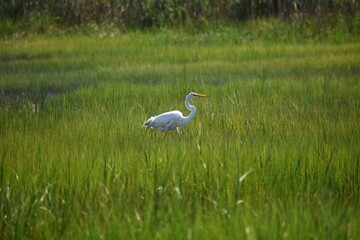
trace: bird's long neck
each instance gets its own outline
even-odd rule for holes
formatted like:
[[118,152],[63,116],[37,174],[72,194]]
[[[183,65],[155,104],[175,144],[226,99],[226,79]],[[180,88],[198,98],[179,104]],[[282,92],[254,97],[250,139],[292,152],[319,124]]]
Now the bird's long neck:
[[192,120],[195,115],[196,110],[195,106],[194,106],[189,103],[190,99],[190,97],[186,97],[185,102],[186,108],[190,111],[192,112],[186,117],[184,117],[183,124],[185,125],[190,121]]

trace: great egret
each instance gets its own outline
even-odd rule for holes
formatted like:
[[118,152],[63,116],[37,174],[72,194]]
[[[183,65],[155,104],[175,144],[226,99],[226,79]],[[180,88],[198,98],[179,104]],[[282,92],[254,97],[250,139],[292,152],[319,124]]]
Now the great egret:
[[176,131],[180,138],[180,136],[178,128],[179,127],[187,125],[193,118],[195,115],[196,110],[195,106],[189,104],[189,101],[194,98],[201,97],[207,97],[206,95],[192,92],[186,96],[185,101],[186,108],[192,112],[186,117],[185,118],[181,112],[177,110],[166,112],[156,116],[154,116],[150,118],[145,122],[144,121],[144,126],[148,128],[152,128],[166,133],[170,130],[176,130]]

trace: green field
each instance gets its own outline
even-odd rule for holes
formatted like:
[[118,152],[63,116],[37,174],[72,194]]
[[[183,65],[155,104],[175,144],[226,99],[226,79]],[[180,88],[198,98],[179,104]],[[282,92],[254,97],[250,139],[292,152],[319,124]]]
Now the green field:
[[[0,239],[315,239],[360,239],[360,45],[358,41],[275,41],[271,39],[253,40],[251,36],[238,33],[236,29],[190,34],[183,32],[163,31],[121,34],[114,37],[73,35],[61,36],[28,36],[24,38],[0,40]],[[183,99],[191,91],[207,94],[210,98],[191,101],[197,108],[196,116],[188,126],[180,129],[181,140],[174,131],[166,134],[143,128],[142,124],[148,117],[176,108],[188,115]]]

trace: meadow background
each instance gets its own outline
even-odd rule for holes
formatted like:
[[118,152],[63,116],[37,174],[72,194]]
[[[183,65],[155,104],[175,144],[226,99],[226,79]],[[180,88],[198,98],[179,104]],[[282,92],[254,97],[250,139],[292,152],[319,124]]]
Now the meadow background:
[[[0,48],[0,239],[311,239],[358,239],[360,235],[360,73],[359,14],[344,16],[343,12],[331,11],[317,19],[327,24],[319,24],[315,17],[298,22],[299,12],[289,12],[289,18],[248,16],[245,21],[230,19],[217,20],[210,15],[200,23],[190,18],[183,24],[148,25],[87,22],[67,25],[60,22],[47,23],[40,17],[26,18],[37,13],[36,9],[16,20],[10,16],[2,18]],[[180,129],[181,140],[174,131],[166,134],[143,128],[142,123],[149,117],[175,108],[187,114],[183,99],[191,91],[207,94],[210,98],[191,101],[197,108],[196,116],[188,126]],[[42,15],[49,19],[53,15]]]

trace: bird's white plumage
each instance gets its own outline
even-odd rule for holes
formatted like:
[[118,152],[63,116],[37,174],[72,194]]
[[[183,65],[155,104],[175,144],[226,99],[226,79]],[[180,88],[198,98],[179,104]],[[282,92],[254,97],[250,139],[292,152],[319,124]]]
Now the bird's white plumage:
[[143,124],[149,128],[154,128],[160,131],[165,132],[169,130],[173,130],[177,127],[182,125],[183,119],[184,118],[181,112],[176,110],[174,111],[168,112],[155,116],[152,117]]
[[191,92],[187,95],[185,100],[185,104],[188,110],[192,111],[191,112],[189,116],[185,117],[183,115],[180,111],[176,110],[168,112],[166,112],[156,116],[154,116],[145,121],[144,126],[148,128],[152,128],[163,132],[166,132],[170,130],[176,130],[178,134],[178,127],[184,126],[189,123],[192,118],[194,117],[196,110],[195,106],[189,104],[189,102],[192,98],[201,97],[206,97],[206,95]]

